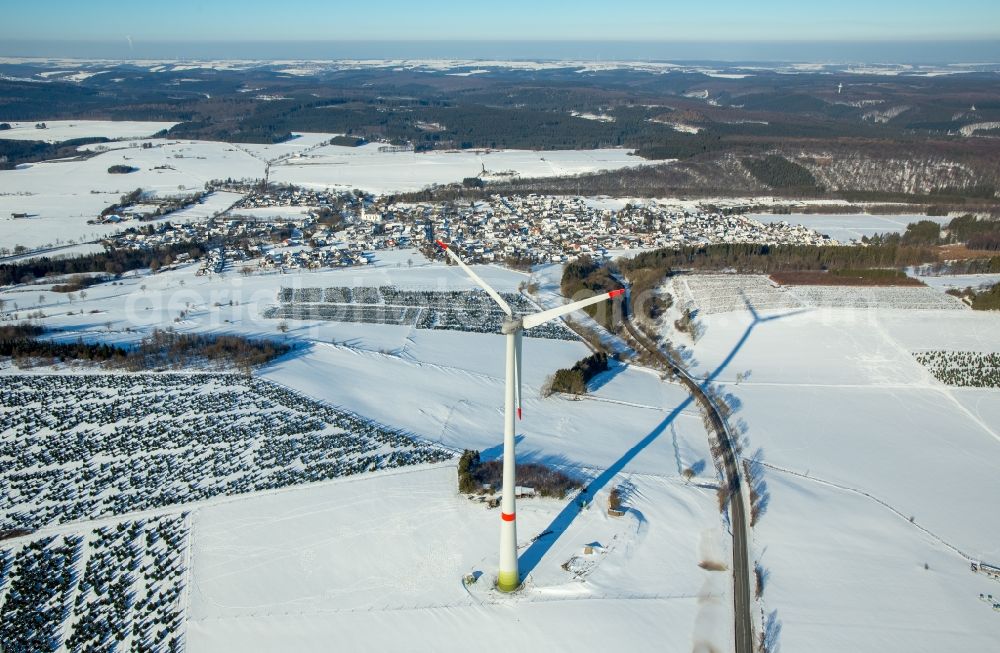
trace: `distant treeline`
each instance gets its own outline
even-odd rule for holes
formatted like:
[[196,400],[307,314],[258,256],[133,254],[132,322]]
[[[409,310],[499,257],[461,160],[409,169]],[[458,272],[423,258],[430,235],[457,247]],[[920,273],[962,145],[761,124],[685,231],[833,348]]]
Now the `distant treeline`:
[[789,270],[862,269],[885,267],[898,268],[932,262],[937,259],[933,250],[923,247],[897,245],[843,246],[726,244],[717,244],[698,247],[665,248],[642,253],[632,258],[623,258],[618,261],[619,268],[627,274],[645,268],[660,270],[692,269],[699,270],[733,270],[743,273],[766,273]]
[[1000,220],[983,220],[971,215],[966,215],[954,219],[948,224],[949,240],[953,242],[965,243],[968,249],[979,250],[989,250],[996,251],[1000,250]]
[[942,233],[942,227],[936,221],[922,220],[908,225],[904,233],[876,234],[871,237],[863,237],[862,242],[873,244],[932,245],[965,244],[968,249],[975,250],[1000,251],[1000,219],[983,219],[971,214],[967,214],[953,219],[943,228],[946,233]]
[[281,124],[255,123],[250,121],[233,123],[227,121],[220,123],[205,121],[180,123],[170,129],[159,132],[154,136],[162,138],[175,138],[205,140],[215,140],[233,143],[263,144],[274,144],[289,141],[293,136],[292,132]]
[[904,271],[896,269],[877,268],[875,269],[840,269],[827,271],[807,271],[801,270],[776,272],[772,273],[771,278],[782,285],[826,285],[849,286],[920,286],[924,285],[920,280],[909,276]]
[[0,326],[0,357],[14,358],[18,362],[23,364],[30,360],[44,360],[48,362],[60,362],[72,360],[100,362],[118,361],[124,362],[128,354],[127,350],[113,345],[85,343],[81,340],[73,343],[62,343],[36,339],[44,333],[43,327],[30,324]]
[[[390,102],[381,97],[362,101],[294,100],[256,108],[251,114],[238,121],[195,121],[178,124],[164,135],[180,138],[202,138],[240,142],[276,142],[290,137],[292,132],[338,132],[350,137],[412,144],[417,151],[446,148],[588,149],[610,147],[636,147],[650,143],[682,143],[695,140],[693,135],[680,134],[667,126],[648,122],[654,111],[621,109],[615,112],[615,122],[594,121],[572,116],[569,111],[559,112],[529,107],[508,108],[481,104],[458,104],[433,100],[409,101],[398,98]],[[702,146],[690,148],[690,155],[705,151]]]
[[161,267],[172,263],[182,254],[187,254],[193,259],[200,258],[206,252],[204,244],[186,243],[184,244],[173,244],[150,250],[109,249],[104,252],[70,258],[54,258],[44,257],[23,262],[0,265],[0,285],[10,285],[18,283],[30,283],[35,280],[52,276],[89,273],[95,272],[114,275],[132,270],[149,268],[155,271]]
[[288,344],[267,340],[252,340],[241,336],[184,334],[157,329],[151,335],[141,341],[140,345],[130,353],[129,360],[135,361],[139,369],[156,369],[166,367],[178,368],[205,363],[224,364],[246,369],[262,365],[288,352],[291,348]]
[[937,275],[942,274],[991,274],[1000,273],[1000,255],[987,258],[980,258],[938,262],[930,265],[921,266],[920,270],[921,274]]
[[768,155],[761,159],[747,158],[742,160],[743,164],[755,178],[774,189],[799,189],[822,193],[822,189],[817,188],[815,177],[806,168],[779,155]]
[[76,148],[88,144],[109,142],[108,138],[97,137],[93,138],[81,138],[68,140],[57,143],[49,143],[42,141],[0,139],[0,169],[12,169],[21,164],[36,162],[52,159],[79,156],[93,156],[93,152],[78,152]]
[[0,326],[0,356],[12,358],[21,366],[62,363],[75,361],[99,363],[112,368],[122,368],[131,371],[166,369],[177,369],[189,366],[206,364],[248,370],[268,362],[290,351],[290,345],[266,340],[252,340],[240,336],[183,334],[157,329],[136,346],[131,348],[101,343],[86,343],[82,339],[69,343],[38,339],[46,332],[40,326],[29,324]]

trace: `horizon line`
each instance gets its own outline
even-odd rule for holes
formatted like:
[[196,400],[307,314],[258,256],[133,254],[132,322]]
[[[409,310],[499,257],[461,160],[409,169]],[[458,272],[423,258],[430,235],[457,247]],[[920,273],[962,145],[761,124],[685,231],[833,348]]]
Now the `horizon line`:
[[[922,36],[903,36],[887,38],[873,38],[863,37],[832,39],[800,38],[778,39],[673,38],[661,39],[639,38],[630,39],[581,37],[571,38],[478,38],[456,39],[416,38],[399,39],[393,38],[294,39],[242,38],[194,39],[184,38],[154,38],[130,37],[133,42],[150,43],[279,43],[284,44],[307,43],[349,44],[354,43],[381,43],[390,44],[409,43],[466,44],[489,43],[603,43],[626,44],[764,44],[808,44],[821,43],[830,44],[853,43],[995,43],[1000,44],[1000,35],[987,37],[951,36],[932,37]],[[125,38],[72,38],[68,39],[48,38],[37,39],[29,38],[8,38],[0,36],[8,43],[117,43]]]

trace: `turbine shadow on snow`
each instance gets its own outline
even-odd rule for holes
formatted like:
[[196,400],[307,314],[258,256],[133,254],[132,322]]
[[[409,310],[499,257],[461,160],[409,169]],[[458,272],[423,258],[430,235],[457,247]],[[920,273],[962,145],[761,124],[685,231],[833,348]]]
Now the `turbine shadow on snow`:
[[715,380],[721,372],[725,370],[742,348],[748,339],[752,332],[758,325],[804,313],[809,312],[808,309],[801,309],[762,318],[743,293],[741,293],[745,304],[753,319],[737,342],[729,353],[717,367],[700,384],[703,389],[707,389],[708,384]]
[[[480,453],[480,459],[483,461],[489,461],[502,458],[503,452],[503,441],[489,448],[483,449]],[[524,440],[525,436],[523,435],[515,435],[515,446],[520,444]]]
[[[578,499],[592,502],[595,496],[602,490],[638,455],[663,434],[679,415],[696,400],[690,395],[673,409],[657,426],[588,484],[582,492],[565,505],[548,526],[539,532],[547,534],[532,541],[519,558],[522,579],[530,574],[563,534],[570,526],[581,511]],[[752,332],[758,325],[805,312],[800,310],[762,318],[744,295],[743,300],[754,319],[725,358],[705,379],[698,382],[701,388],[706,391],[712,382],[729,365],[748,340]],[[780,622],[777,629],[780,633]]]
[[542,532],[551,531],[549,535],[535,539],[520,556],[519,565],[523,578],[530,574],[563,533],[567,530],[581,510],[577,499],[592,501],[595,495],[610,483],[618,473],[640,453],[661,435],[677,416],[695,400],[690,395],[669,413],[654,429],[603,472],[593,479],[580,494],[574,497]]

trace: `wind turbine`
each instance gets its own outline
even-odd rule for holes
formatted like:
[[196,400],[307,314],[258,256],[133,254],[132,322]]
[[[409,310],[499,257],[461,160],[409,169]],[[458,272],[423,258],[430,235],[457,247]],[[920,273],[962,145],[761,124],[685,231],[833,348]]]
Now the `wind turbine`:
[[523,331],[540,325],[590,305],[616,297],[625,293],[623,288],[583,300],[525,316],[515,316],[511,308],[501,295],[478,276],[444,243],[439,240],[435,242],[479,286],[497,303],[507,316],[502,324],[502,332],[506,337],[506,361],[505,384],[503,464],[501,502],[500,561],[497,586],[501,591],[512,592],[520,586],[517,555],[515,490],[515,406],[518,420],[522,418],[521,395],[521,357]]

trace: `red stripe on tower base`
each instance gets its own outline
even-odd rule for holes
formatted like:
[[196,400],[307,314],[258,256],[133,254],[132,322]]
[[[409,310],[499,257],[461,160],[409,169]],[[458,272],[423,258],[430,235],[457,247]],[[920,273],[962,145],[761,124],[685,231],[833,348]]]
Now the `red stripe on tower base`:
[[515,514],[513,513],[503,513],[502,511],[501,516],[504,521],[514,521],[515,519]]

